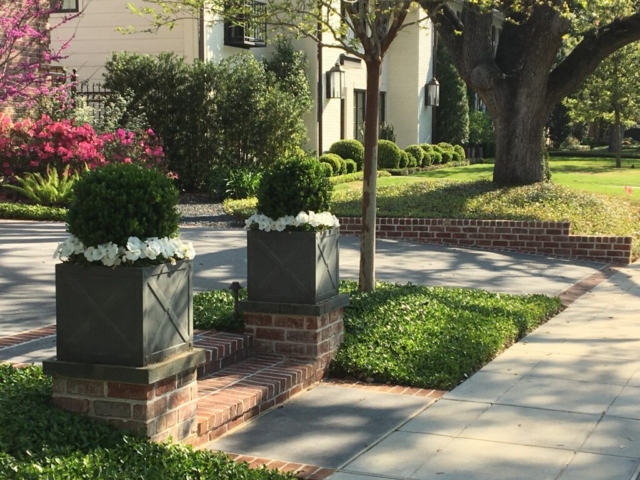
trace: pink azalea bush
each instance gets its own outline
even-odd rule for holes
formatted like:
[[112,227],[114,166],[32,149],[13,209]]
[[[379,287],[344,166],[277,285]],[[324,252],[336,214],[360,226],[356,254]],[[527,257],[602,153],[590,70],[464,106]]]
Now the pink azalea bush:
[[88,124],[76,125],[73,120],[64,119],[56,122],[44,114],[40,119],[19,121],[14,123],[7,117],[0,117],[0,173],[6,177],[21,176],[29,172],[44,173],[48,167],[54,167],[60,172],[69,164],[71,173],[82,172],[86,168],[93,169],[113,162],[124,163],[136,163],[166,171],[165,155],[158,139],[150,129],[144,132],[134,132],[119,128],[116,132],[98,133]]

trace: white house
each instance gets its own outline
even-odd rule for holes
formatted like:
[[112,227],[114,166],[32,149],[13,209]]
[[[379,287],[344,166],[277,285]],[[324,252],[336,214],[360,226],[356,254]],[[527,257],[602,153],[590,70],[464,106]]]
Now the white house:
[[[207,61],[217,61],[248,47],[258,57],[269,53],[268,39],[263,49],[263,32],[244,32],[228,25],[201,20],[182,20],[171,30],[164,28],[155,33],[139,32],[149,26],[146,20],[130,12],[127,6],[128,0],[63,0],[64,11],[84,10],[80,16],[55,30],[57,38],[51,38],[54,44],[75,37],[67,51],[68,57],[61,63],[68,69],[77,69],[80,79],[99,82],[104,71],[104,64],[114,51],[126,51],[153,54],[168,51],[185,56],[188,61],[198,58]],[[305,120],[309,138],[308,147],[320,152],[326,151],[336,141],[343,138],[358,138],[364,117],[366,81],[366,67],[358,58],[347,55],[340,49],[320,47],[310,39],[295,40],[295,47],[305,51],[309,61],[308,75],[315,104]],[[424,22],[420,28],[416,25],[405,28],[394,41],[387,54],[383,65],[380,110],[380,121],[393,124],[399,146],[403,148],[411,144],[431,141],[431,107],[425,105],[426,84],[433,78],[434,35],[431,24]],[[338,63],[345,72],[344,98],[327,98],[326,73]],[[417,7],[406,22],[414,22],[424,15]],[[116,28],[133,26],[139,33],[123,34]],[[56,22],[56,14],[50,20]]]

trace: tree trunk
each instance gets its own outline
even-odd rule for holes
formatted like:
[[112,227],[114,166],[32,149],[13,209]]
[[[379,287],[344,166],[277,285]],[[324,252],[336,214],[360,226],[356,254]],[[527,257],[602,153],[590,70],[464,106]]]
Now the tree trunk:
[[614,127],[613,125],[614,133],[615,154],[616,164],[616,168],[622,168],[621,156],[622,142],[622,137],[620,121],[620,111],[617,107],[614,112]]
[[365,292],[371,292],[375,290],[375,253],[376,231],[376,195],[377,173],[377,157],[379,120],[378,116],[382,59],[375,58],[366,61],[367,73],[367,94],[365,110],[365,126],[364,145],[365,149],[362,212],[362,219],[359,284],[359,290]]
[[496,137],[496,156],[493,175],[493,182],[499,185],[525,185],[544,181],[544,174],[542,162],[543,156],[543,133],[547,118],[547,112],[519,111],[510,109],[501,111],[494,125]]

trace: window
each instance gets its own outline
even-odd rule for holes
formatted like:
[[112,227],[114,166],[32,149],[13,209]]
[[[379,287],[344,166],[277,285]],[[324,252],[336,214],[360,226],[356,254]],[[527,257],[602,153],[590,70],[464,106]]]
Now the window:
[[233,21],[226,21],[224,25],[224,44],[230,46],[242,48],[266,47],[266,22],[264,18],[266,11],[266,3],[259,1],[250,1],[240,5],[243,12],[246,12]]
[[79,12],[79,0],[52,0],[53,9],[58,13],[66,13]]
[[[364,143],[365,112],[366,113],[366,90],[354,90],[354,138]],[[386,92],[380,92],[379,105],[379,123],[381,124],[386,122]]]

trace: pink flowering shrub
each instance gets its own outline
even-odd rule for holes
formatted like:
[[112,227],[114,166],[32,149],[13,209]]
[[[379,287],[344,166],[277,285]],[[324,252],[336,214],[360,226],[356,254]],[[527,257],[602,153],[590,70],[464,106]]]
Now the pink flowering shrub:
[[134,132],[120,129],[112,133],[98,133],[88,124],[76,125],[73,120],[64,119],[56,122],[45,114],[39,119],[35,121],[28,120],[12,123],[8,117],[0,117],[0,173],[7,177],[22,176],[28,172],[44,173],[48,167],[54,167],[61,172],[69,164],[71,172],[82,172],[85,167],[92,169],[114,162],[121,163],[136,163],[166,171],[165,156],[160,142],[151,129],[144,132]]

